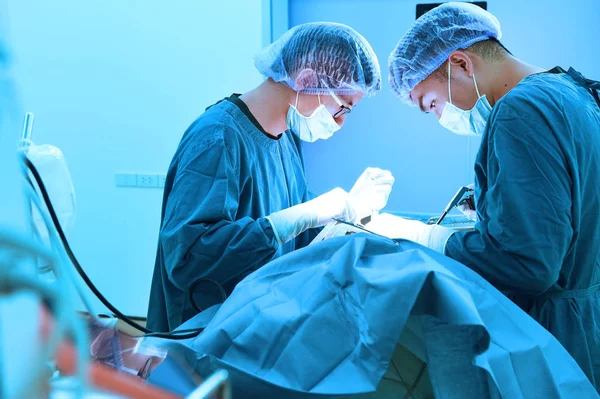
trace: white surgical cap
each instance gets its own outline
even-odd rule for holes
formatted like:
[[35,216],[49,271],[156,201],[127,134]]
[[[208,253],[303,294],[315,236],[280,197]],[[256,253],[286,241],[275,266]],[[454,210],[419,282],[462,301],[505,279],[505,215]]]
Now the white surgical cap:
[[499,22],[492,14],[473,4],[457,2],[450,2],[436,7],[419,18],[399,42],[389,58],[389,81],[393,92],[404,102],[413,105],[410,99],[410,92],[444,63],[452,52],[461,49],[465,49],[474,44],[492,38],[501,39],[501,30]]
[[308,69],[314,72],[311,87],[302,88],[300,92],[307,94],[328,94],[328,87],[337,94],[350,94],[361,92],[368,96],[375,94],[381,87],[381,73],[377,57],[368,42],[355,30],[343,24],[321,22],[298,25],[287,32],[283,36],[257,54],[254,59],[256,68],[265,76],[272,79],[276,82],[281,82],[297,91],[295,79],[301,71]]

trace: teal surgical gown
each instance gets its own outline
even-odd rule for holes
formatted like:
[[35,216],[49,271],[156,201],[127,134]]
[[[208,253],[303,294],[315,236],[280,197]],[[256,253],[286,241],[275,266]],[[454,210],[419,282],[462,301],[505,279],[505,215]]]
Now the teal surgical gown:
[[308,244],[315,232],[310,230],[282,246],[277,243],[272,227],[266,217],[270,214],[306,201],[314,197],[309,192],[305,178],[301,142],[290,130],[276,138],[268,135],[236,94],[208,108],[185,132],[169,168],[165,183],[160,231],[148,312],[148,328],[157,331],[171,331],[204,308],[223,301],[222,293],[229,294],[239,281],[271,260]]
[[473,269],[504,293],[555,336],[577,362],[598,390],[600,386],[600,111],[597,94],[592,88],[592,84],[571,68],[568,73],[558,67],[548,72],[527,77],[495,104],[475,164],[475,191],[478,220],[474,231],[454,233],[448,240],[444,253]]

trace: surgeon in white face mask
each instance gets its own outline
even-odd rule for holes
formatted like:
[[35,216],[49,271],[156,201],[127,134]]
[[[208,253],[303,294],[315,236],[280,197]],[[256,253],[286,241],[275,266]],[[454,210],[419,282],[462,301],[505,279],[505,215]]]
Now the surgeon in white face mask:
[[171,330],[204,309],[223,300],[222,292],[216,288],[217,283],[228,295],[243,278],[272,260],[309,244],[323,227],[337,218],[357,222],[385,207],[394,182],[391,172],[368,167],[349,191],[337,188],[316,197],[309,188],[304,171],[303,149],[317,140],[329,139],[343,126],[346,118],[362,99],[372,96],[381,89],[381,74],[377,58],[368,42],[355,30],[343,24],[320,22],[296,26],[255,56],[255,66],[265,79],[259,86],[243,94],[233,94],[208,108],[185,132],[167,174],[163,204],[163,213],[148,315],[148,326],[157,331]]
[[[367,168],[349,192],[337,188],[313,200],[270,214],[268,218],[279,242],[284,243],[310,228],[323,226],[338,218],[352,222],[356,222],[382,209],[386,204],[394,182],[391,172],[375,168]],[[342,126],[347,116],[364,96],[363,92],[342,91],[338,96],[323,78],[319,79],[313,70],[305,69],[295,78],[295,103],[290,103],[286,116],[286,127],[302,141],[310,143],[331,138]],[[271,85],[268,81],[257,89],[258,93],[243,95],[242,99],[249,102],[252,110],[252,99],[261,97],[259,91],[268,89]],[[273,109],[277,108],[273,103]]]
[[[389,58],[390,86],[395,95],[402,101],[436,115],[443,126],[454,133],[480,136],[480,147],[474,159],[474,188],[477,223],[472,231],[453,231],[442,226],[433,226],[384,214],[368,228],[377,232],[414,241],[436,250],[470,268],[497,288],[558,339],[600,393],[600,305],[600,218],[597,211],[600,206],[600,85],[596,68],[588,77],[567,66],[544,70],[516,57],[501,43],[502,35],[500,21],[486,10],[468,2],[446,2],[419,17],[398,42]],[[544,25],[543,14],[532,14],[537,24]],[[525,35],[522,40],[532,47],[537,44]],[[432,380],[436,378],[436,371],[429,369]]]
[[448,101],[443,109],[439,122],[444,127],[454,133],[459,135],[472,136],[481,136],[485,130],[492,108],[485,94],[481,95],[478,87],[474,72],[472,72],[472,76],[475,90],[478,98],[475,104],[471,109],[465,110],[462,109],[452,103],[451,76],[451,63],[448,61]]
[[493,71],[483,71],[484,66],[478,62],[477,66],[481,71],[476,73],[475,62],[467,52],[461,51],[456,51],[451,54],[446,62],[427,79],[419,84],[410,92],[410,100],[425,113],[432,113],[437,116],[441,125],[454,134],[466,136],[476,136],[481,137],[484,133],[493,108],[487,93],[489,89],[485,79],[493,78]]
[[[391,89],[402,102],[419,107],[422,112],[435,115],[441,126],[456,135],[474,137],[485,140],[495,104],[527,77],[543,72],[541,68],[530,65],[514,57],[499,40],[502,36],[499,22],[493,15],[478,7],[466,3],[450,2],[440,6],[419,18],[400,40],[390,55],[388,62]],[[406,227],[398,228],[392,234],[410,238],[443,252],[448,238],[454,233],[442,227],[425,226],[409,221],[395,220],[396,227],[402,225]],[[477,211],[464,204],[457,208],[471,220],[477,221]],[[468,184],[474,190],[476,198],[481,195],[476,184]],[[383,218],[377,223],[390,225]]]
[[[347,114],[351,112],[353,108],[363,97],[363,93],[359,92],[351,95],[344,96],[345,104],[328,86],[324,80],[320,80],[327,95],[323,96],[317,93],[318,106],[315,105],[315,95],[304,95],[303,98],[306,102],[301,109],[299,106],[300,92],[296,91],[295,105],[290,104],[286,119],[287,128],[297,135],[302,141],[311,143],[321,139],[325,140],[333,136],[333,134],[339,130],[343,124]],[[303,73],[311,73],[307,71]]]
[[[390,55],[388,62],[390,88],[402,102],[419,107],[422,112],[435,115],[442,126],[455,135],[476,137],[485,140],[495,104],[526,77],[542,72],[540,68],[527,64],[511,55],[499,40],[501,35],[499,22],[493,15],[471,4],[450,2],[440,6],[419,18],[400,40]],[[416,241],[444,253],[447,242],[455,231],[439,226],[426,226],[421,223],[385,215],[369,227],[380,232]],[[477,220],[477,211],[463,204],[459,209],[471,220]],[[479,186],[471,184],[475,192],[475,204],[480,196]]]
[[[295,105],[291,105],[287,114],[286,121],[288,128],[296,134],[303,141],[311,143],[319,139],[327,139],[333,136],[333,134],[339,130],[347,113],[351,112],[352,108],[345,106],[339,98],[333,91],[330,91],[330,96],[336,103],[339,108],[333,115],[324,104],[321,103],[321,96],[318,95],[319,106],[312,112],[310,116],[305,116],[298,110],[299,94],[297,91]],[[358,102],[363,95],[359,95],[356,100]],[[339,123],[336,119],[340,119]]]
[[[415,85],[415,76],[424,72],[408,70],[403,64],[404,58],[400,55],[412,45],[401,41],[395,51],[390,57],[390,79],[393,89],[401,99],[419,107],[423,112],[434,114],[444,128],[457,135],[479,137],[485,137],[494,104],[522,79],[541,70],[512,58],[499,42],[493,38],[476,43],[467,50],[450,51],[445,60],[440,60],[441,65]],[[390,215],[383,215],[367,227],[382,234],[415,241],[443,253],[448,240],[454,231],[445,227],[425,225],[421,222],[408,220]],[[458,208],[470,219],[476,220],[476,210],[464,206]]]

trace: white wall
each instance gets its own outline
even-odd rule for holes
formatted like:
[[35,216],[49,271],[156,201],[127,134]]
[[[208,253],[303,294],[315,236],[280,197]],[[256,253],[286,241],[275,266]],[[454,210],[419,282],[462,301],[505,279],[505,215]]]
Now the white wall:
[[252,57],[263,45],[263,0],[191,0],[171,2],[140,0],[36,0],[8,0],[15,73],[24,108],[36,114],[33,140],[39,144],[50,143],[60,147],[66,156],[76,189],[77,205],[76,227],[70,235],[75,252],[93,280],[104,294],[127,314],[146,315],[158,231],[162,196],[162,189],[120,188],[115,186],[114,175],[116,171],[165,173],[182,134],[189,124],[209,105],[234,92],[245,92],[263,80],[253,67]]
[[19,106],[19,100],[14,85],[11,58],[9,52],[9,40],[5,4],[0,0],[0,229],[13,232],[26,233],[26,216],[22,192],[20,188],[20,175],[17,162],[16,143],[20,136],[19,123],[22,111]]
[[[388,83],[387,60],[395,45],[415,20],[415,4],[437,2],[421,0],[290,0],[290,26],[306,22],[324,20],[345,23],[355,28],[369,40],[379,58],[383,75],[383,90],[372,99],[364,99],[348,118],[343,129],[332,138],[305,146],[307,176],[316,192],[323,192],[339,185],[348,190],[365,167],[374,166],[391,169],[396,178],[396,184],[388,204],[390,211],[440,213],[459,186],[473,182],[473,163],[481,140],[453,135],[441,127],[434,116],[421,114],[419,110],[403,105],[392,94]],[[547,68],[559,65],[565,68],[572,66],[590,78],[600,80],[600,54],[598,42],[600,35],[600,0],[527,0],[487,0],[488,8],[500,21],[504,34],[502,41],[516,56],[528,62]]]

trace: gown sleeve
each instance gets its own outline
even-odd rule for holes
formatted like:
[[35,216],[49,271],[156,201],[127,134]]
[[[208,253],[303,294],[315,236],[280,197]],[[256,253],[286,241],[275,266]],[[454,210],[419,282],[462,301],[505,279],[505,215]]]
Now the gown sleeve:
[[223,132],[215,131],[205,135],[212,138],[198,144],[191,145],[184,150],[174,166],[173,185],[166,202],[159,240],[164,254],[167,276],[177,288],[187,292],[191,284],[200,279],[209,279],[223,286],[228,282],[237,279],[271,260],[279,247],[270,224],[266,218],[236,217],[240,195],[239,170],[223,137]]
[[485,171],[483,181],[476,181],[480,192],[477,199],[480,220],[474,231],[454,233],[446,243],[445,254],[468,266],[501,290],[534,295],[547,291],[558,280],[560,271],[574,233],[571,222],[572,204],[571,189],[572,185],[568,164],[569,157],[560,146],[556,133],[566,134],[567,129],[559,109],[552,106],[551,101],[542,104],[534,103],[523,95],[498,104],[499,108],[490,121],[486,139],[487,149],[478,155],[478,168]]

